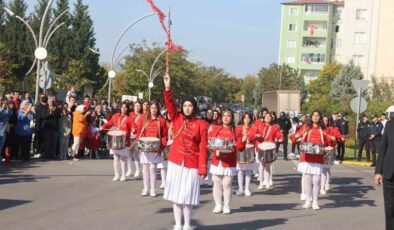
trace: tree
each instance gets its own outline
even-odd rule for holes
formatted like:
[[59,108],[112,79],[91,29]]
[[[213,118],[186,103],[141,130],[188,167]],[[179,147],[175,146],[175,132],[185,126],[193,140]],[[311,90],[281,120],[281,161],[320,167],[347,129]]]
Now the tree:
[[[71,36],[70,35],[71,32],[69,28],[71,24],[69,13],[67,13],[61,17],[58,22],[56,26],[64,21],[65,24],[56,31],[53,35],[48,45],[49,61],[53,70],[56,74],[61,75],[66,71],[70,57]],[[57,0],[57,7],[53,11],[53,17],[55,18],[59,16],[63,12],[69,8],[69,0]]]
[[[10,72],[10,77],[14,82],[14,87],[19,88],[17,83],[22,81],[25,77],[25,75],[32,63],[34,59],[33,55],[34,49],[31,37],[25,25],[14,17],[7,15],[6,18],[6,25],[4,29],[3,38],[4,44],[10,52],[6,56],[5,58],[8,64],[9,63]],[[8,4],[8,8],[14,12],[17,15],[23,18],[25,14],[27,7],[26,3],[22,0],[13,0]]]
[[332,83],[332,87],[331,94],[333,98],[342,101],[348,102],[357,95],[357,94],[352,84],[351,80],[355,79],[356,80],[362,80],[363,78],[363,74],[361,71],[360,67],[355,65],[353,61],[351,60],[350,62],[342,67],[339,74],[337,76]]
[[380,80],[373,76],[372,79],[371,95],[370,100],[376,102],[390,102],[394,101],[394,82],[393,80],[389,81],[384,80],[383,78]]
[[100,66],[98,64],[99,59],[97,54],[90,51],[89,48],[94,48],[96,44],[95,34],[93,26],[93,22],[89,14],[88,10],[88,6],[83,4],[82,0],[78,0],[74,5],[74,9],[73,13],[71,17],[71,38],[69,51],[71,55],[70,54],[70,58],[81,62],[86,64],[85,68],[88,70],[84,77],[94,81],[98,74],[100,70]]
[[323,97],[330,96],[331,94],[332,84],[334,80],[339,73],[342,67],[342,65],[341,64],[337,62],[333,62],[333,63],[325,65],[321,71],[318,78],[315,80],[311,81],[307,87],[308,92],[310,101],[314,101],[318,100]]
[[2,40],[3,37],[2,36],[4,29],[4,18],[5,12],[3,8],[4,6],[4,1],[2,0],[0,0],[0,42],[4,40]]
[[256,85],[257,81],[257,77],[252,75],[247,75],[243,80],[241,86],[241,92],[245,97],[245,104],[254,104],[254,102],[253,91]]
[[301,90],[301,95],[304,97],[306,94],[306,90],[304,80],[298,73],[298,71],[294,69],[287,65],[280,65],[273,63],[267,68],[262,68],[259,73],[257,82],[256,86],[254,90],[254,99],[257,104],[261,101],[261,98],[264,92],[274,91],[279,90]]

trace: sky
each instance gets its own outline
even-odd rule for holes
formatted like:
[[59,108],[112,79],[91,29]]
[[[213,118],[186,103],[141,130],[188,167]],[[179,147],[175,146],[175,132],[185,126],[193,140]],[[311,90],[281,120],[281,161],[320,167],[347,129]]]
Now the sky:
[[[243,77],[249,74],[257,74],[260,69],[278,61],[281,12],[280,0],[154,0],[155,4],[166,13],[171,7],[172,27],[172,40],[189,51],[189,59],[193,61],[200,61],[205,65],[222,68],[227,72],[238,77]],[[152,12],[145,0],[84,0],[83,2],[89,6],[89,12],[94,24],[97,42],[96,48],[100,49],[100,63],[106,63],[110,62],[114,46],[122,31],[134,20]],[[145,18],[134,26],[125,34],[116,50],[117,54],[132,43],[139,43],[146,39],[148,44],[155,42],[164,45],[166,36],[159,23],[158,16]],[[37,0],[26,0],[31,12]],[[70,0],[71,4],[76,0]]]

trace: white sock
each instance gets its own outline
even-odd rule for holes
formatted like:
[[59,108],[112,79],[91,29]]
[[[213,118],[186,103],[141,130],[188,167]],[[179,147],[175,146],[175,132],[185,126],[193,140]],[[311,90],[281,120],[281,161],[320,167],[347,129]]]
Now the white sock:
[[120,160],[118,155],[114,154],[113,162],[114,172],[115,177],[119,177],[120,175]]
[[238,172],[238,182],[239,190],[242,191],[243,191],[243,176],[244,178],[243,173],[243,172],[244,171],[240,170]]
[[264,180],[264,167],[262,162],[260,162],[259,165],[259,178],[260,184],[263,184]]
[[252,176],[252,171],[245,171],[245,190],[249,190],[251,180]]
[[184,205],[183,207],[184,221],[184,225],[186,226],[190,226],[191,218],[192,206],[190,205]]
[[161,174],[161,176],[162,184],[164,185],[166,181],[166,169],[164,168],[160,170]]
[[327,188],[330,184],[331,172],[331,168],[327,168],[327,172],[326,177],[327,175],[325,186],[327,186]]
[[301,194],[305,194],[305,175],[303,172],[301,180]]
[[120,160],[121,172],[121,176],[124,177],[126,176],[126,164],[127,158],[124,156],[120,156]]
[[222,203],[222,176],[213,175],[213,195],[215,203],[218,207],[219,204],[221,207]]
[[232,193],[232,177],[230,176],[224,176],[222,181],[223,191],[224,204],[225,206],[229,206],[230,204]]
[[327,173],[327,168],[323,168],[321,175],[321,189],[324,189],[326,183],[327,177],[328,171]]
[[156,170],[156,164],[150,164],[150,187],[151,185],[150,189],[154,191],[156,186],[156,177],[157,179]]
[[182,220],[182,205],[176,204],[174,202],[173,206],[173,210],[175,223],[177,226],[181,226]]
[[133,151],[134,163],[135,163],[136,171],[141,171],[141,165],[139,159],[139,151]]
[[312,201],[312,197],[313,181],[313,175],[309,174],[305,174],[304,179],[304,186],[306,198],[306,202],[307,201],[311,202]]
[[132,160],[131,156],[127,156],[127,171],[131,172],[132,170]]
[[149,164],[144,164],[142,165],[143,171],[143,180],[144,190],[148,191],[149,189],[149,185],[150,173],[150,169]]
[[320,190],[320,179],[321,179],[320,175],[313,175],[313,201],[316,202],[318,201],[318,198]]
[[264,165],[264,183],[267,187],[268,186],[270,185],[271,171],[271,164],[269,163],[265,164]]

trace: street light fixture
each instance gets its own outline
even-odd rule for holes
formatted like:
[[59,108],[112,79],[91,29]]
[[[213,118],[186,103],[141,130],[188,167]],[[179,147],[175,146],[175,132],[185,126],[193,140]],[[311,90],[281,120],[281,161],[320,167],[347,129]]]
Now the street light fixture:
[[[65,24],[64,22],[60,24],[53,29],[52,29],[59,19],[69,11],[69,9],[64,11],[55,18],[49,26],[47,32],[44,37],[44,24],[46,17],[53,2],[53,0],[49,0],[43,15],[42,14],[38,40],[37,42],[37,37],[33,30],[27,22],[22,18],[14,13],[13,11],[6,7],[3,7],[6,13],[12,17],[14,17],[23,23],[28,28],[31,33],[35,43],[35,49],[34,53],[35,59],[32,66],[26,74],[25,76],[29,75],[33,69],[35,64],[37,63],[36,85],[35,100],[36,104],[38,102],[39,84],[41,62],[47,58],[48,54],[46,48],[52,35],[63,25]],[[44,88],[44,92],[46,88],[46,84]]]
[[137,23],[142,20],[146,18],[158,14],[154,12],[143,16],[137,19],[128,25],[126,28],[120,35],[116,42],[112,52],[112,56],[110,65],[110,69],[108,73],[108,78],[109,76],[108,82],[109,86],[108,95],[108,103],[110,107],[111,105],[111,87],[113,78],[115,78],[116,74],[115,70],[114,70],[116,66],[113,64],[115,64],[114,60],[115,52],[120,41],[128,30]]

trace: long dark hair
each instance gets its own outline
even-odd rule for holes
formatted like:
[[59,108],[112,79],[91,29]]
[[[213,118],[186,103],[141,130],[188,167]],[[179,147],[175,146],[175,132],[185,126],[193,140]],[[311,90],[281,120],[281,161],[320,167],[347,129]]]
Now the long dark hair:
[[245,112],[239,121],[238,125],[242,125],[243,127],[244,123],[244,119],[247,115],[249,117],[250,121],[249,127],[250,126],[253,124],[254,120],[253,115],[249,113]]
[[318,126],[322,129],[324,129],[325,125],[324,124],[322,113],[318,110],[314,110],[308,118],[307,121],[307,128],[308,130],[312,129],[313,126],[312,117],[314,113],[319,113],[317,114],[321,117],[320,118],[318,122]]
[[161,116],[160,111],[160,105],[158,101],[154,100],[153,100],[149,103],[149,107],[147,112],[145,118],[143,126],[141,133],[144,131],[148,124],[152,116],[151,111],[150,113],[150,108],[152,105],[156,105],[158,110],[157,115],[158,120]]
[[141,108],[140,107],[140,111],[135,111],[133,112],[138,112],[140,114],[144,113],[143,112],[143,105],[141,101],[139,100],[137,100],[133,105],[133,111],[134,109],[134,105],[136,104],[140,104]]
[[[129,103],[127,102],[122,102],[121,107],[124,105],[126,106],[126,116],[129,116],[130,110]],[[120,114],[122,112],[120,111],[119,111]],[[119,109],[121,110],[121,108]]]

